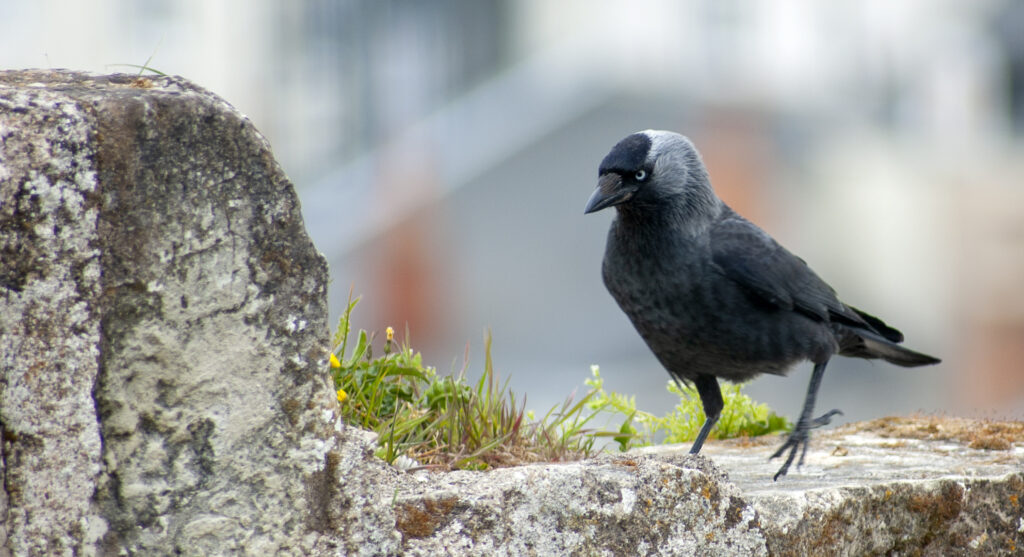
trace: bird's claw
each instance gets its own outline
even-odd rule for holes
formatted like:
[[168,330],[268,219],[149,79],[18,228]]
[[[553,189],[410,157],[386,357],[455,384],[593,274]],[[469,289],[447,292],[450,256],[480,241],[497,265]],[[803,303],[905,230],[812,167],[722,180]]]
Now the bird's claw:
[[773,481],[777,481],[779,477],[786,474],[794,459],[797,451],[802,444],[804,447],[798,467],[802,465],[803,459],[809,439],[809,430],[804,423],[802,428],[800,425],[792,432],[786,442],[774,453],[769,458],[770,460],[778,457],[788,450],[789,454],[783,464],[773,477]]
[[843,415],[842,411],[838,409],[834,409],[818,417],[811,421],[810,428],[813,429],[827,425],[831,422],[831,418],[836,415]]
[[810,430],[829,424],[833,416],[843,414],[840,410],[834,409],[810,421],[800,420],[786,442],[774,453],[769,458],[770,460],[779,457],[788,450],[788,456],[783,464],[773,477],[773,481],[777,481],[780,476],[786,475],[795,458],[797,450],[800,449],[800,458],[797,462],[797,468],[803,466],[810,439]]

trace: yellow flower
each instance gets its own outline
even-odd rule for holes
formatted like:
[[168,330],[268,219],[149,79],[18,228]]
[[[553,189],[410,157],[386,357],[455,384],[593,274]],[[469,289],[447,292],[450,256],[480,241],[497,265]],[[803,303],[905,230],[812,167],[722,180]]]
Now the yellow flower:
[[388,326],[385,331],[386,335],[386,338],[387,342],[392,342],[394,337],[394,330],[392,327]]
[[347,393],[342,389],[337,390],[337,398],[339,403],[343,403],[348,397]]
[[330,367],[333,368],[338,368],[342,367],[340,362],[334,353],[330,353]]

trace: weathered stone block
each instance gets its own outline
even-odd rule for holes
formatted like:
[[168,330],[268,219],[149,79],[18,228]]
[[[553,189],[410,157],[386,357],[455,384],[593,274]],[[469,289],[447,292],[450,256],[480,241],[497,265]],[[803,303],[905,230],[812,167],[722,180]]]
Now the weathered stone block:
[[321,366],[327,346],[326,265],[306,236],[295,193],[252,124],[217,97],[181,79],[95,76],[66,72],[0,72],[0,305],[4,501],[0,501],[4,545],[15,554],[58,554],[130,551],[144,553],[304,552],[302,535],[308,530],[307,482],[335,445],[335,403]]

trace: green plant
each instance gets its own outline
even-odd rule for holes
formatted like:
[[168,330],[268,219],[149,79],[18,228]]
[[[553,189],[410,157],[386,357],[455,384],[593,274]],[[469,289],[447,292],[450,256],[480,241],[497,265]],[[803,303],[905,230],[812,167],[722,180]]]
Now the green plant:
[[117,66],[137,68],[139,71],[137,75],[139,77],[143,76],[143,72],[147,71],[160,76],[166,76],[167,74],[151,67],[149,65],[152,60],[156,55],[157,50],[159,49],[163,41],[162,37],[153,52],[142,65],[124,63],[120,64],[109,64],[106,66]]
[[479,469],[537,461],[566,460],[588,456],[599,434],[584,427],[591,417],[585,410],[592,392],[575,403],[571,397],[559,407],[552,408],[541,420],[534,420],[505,383],[499,383],[493,366],[490,335],[485,335],[484,374],[472,385],[465,380],[466,366],[457,375],[439,376],[433,367],[425,366],[420,355],[407,346],[395,346],[392,329],[387,330],[382,356],[372,356],[372,336],[360,329],[348,356],[351,333],[350,315],[359,300],[350,298],[333,339],[336,348],[331,355],[331,370],[345,422],[378,432],[378,456],[392,464],[403,455],[421,467]]
[[[344,421],[378,433],[378,456],[388,462],[416,467],[478,469],[540,461],[560,461],[586,457],[605,447],[601,440],[611,440],[621,451],[662,441],[675,443],[692,441],[704,420],[703,410],[694,387],[679,388],[670,381],[668,390],[680,396],[680,402],[669,414],[660,417],[637,409],[634,397],[606,391],[598,366],[592,366],[591,377],[584,382],[590,388],[580,399],[570,396],[537,419],[504,383],[499,382],[492,362],[490,333],[485,336],[483,373],[475,383],[468,383],[465,376],[469,360],[457,374],[441,376],[407,345],[396,345],[392,328],[387,327],[382,356],[373,357],[372,336],[363,329],[353,336],[350,317],[359,300],[350,297],[333,339],[330,367]],[[761,435],[790,428],[787,421],[741,393],[738,384],[723,387],[724,410],[711,436],[717,438]],[[593,427],[603,419],[607,423],[622,420],[620,426],[610,429]]]
[[[623,422],[615,439],[622,452],[634,447],[651,445],[659,441],[667,443],[684,443],[693,441],[706,418],[701,401],[695,387],[686,384],[682,389],[673,381],[667,382],[667,390],[679,396],[680,401],[669,414],[661,417],[636,409],[634,397],[627,397],[618,393],[605,391],[598,366],[591,366],[592,377],[585,382],[596,391],[588,405],[594,412],[603,412],[612,416],[624,416]],[[790,422],[761,403],[757,403],[741,392],[741,384],[722,384],[724,406],[718,422],[709,437],[715,439],[758,436],[792,429]]]

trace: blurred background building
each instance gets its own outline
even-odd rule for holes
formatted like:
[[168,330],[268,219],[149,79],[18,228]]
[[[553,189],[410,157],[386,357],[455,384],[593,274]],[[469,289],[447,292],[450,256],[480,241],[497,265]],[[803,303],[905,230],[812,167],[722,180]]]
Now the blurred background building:
[[[473,0],[223,1],[117,0],[0,2],[0,68],[55,67],[101,72],[138,72],[137,64],[184,76],[221,95],[250,117],[267,138],[300,192],[308,231],[331,263],[331,317],[338,317],[351,287],[361,296],[354,323],[367,329],[409,328],[412,344],[442,371],[459,370],[469,342],[471,375],[482,370],[482,334],[493,331],[496,366],[533,409],[544,410],[582,386],[592,363],[600,364],[608,388],[637,395],[639,407],[661,412],[673,403],[663,388],[668,378],[601,285],[599,268],[611,212],[582,216],[602,156],[623,136],[644,128],[674,129],[692,137],[702,151],[719,195],[809,262],[848,301],[902,328],[911,347],[945,358],[939,367],[910,370],[846,359],[831,364],[818,406],[842,408],[850,420],[921,411],[1024,419],[1024,3],[1011,0],[858,1],[768,0],[612,1]],[[748,386],[749,394],[792,417],[799,411],[810,369],[806,364],[786,379],[765,376]]]

